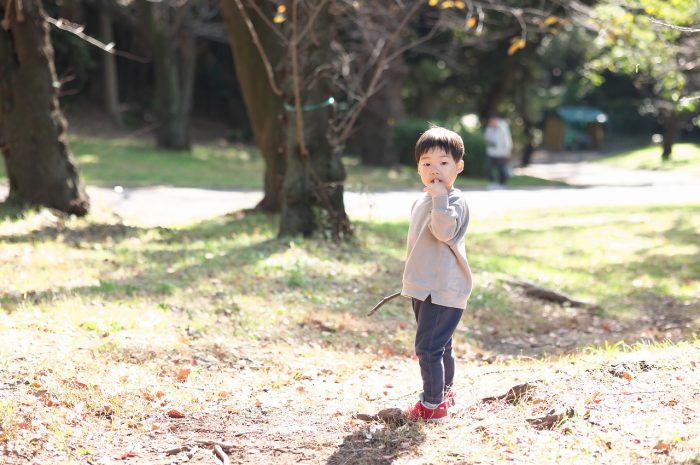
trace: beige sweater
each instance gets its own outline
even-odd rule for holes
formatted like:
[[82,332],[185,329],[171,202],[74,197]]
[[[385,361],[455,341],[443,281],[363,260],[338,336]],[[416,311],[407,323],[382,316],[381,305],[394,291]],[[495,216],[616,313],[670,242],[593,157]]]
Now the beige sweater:
[[407,254],[403,279],[402,295],[425,301],[430,294],[432,303],[455,308],[465,309],[472,289],[472,275],[466,255],[464,238],[469,220],[469,212],[467,204],[458,189],[451,189],[447,195],[432,197],[428,194],[415,202],[412,209],[407,241]]

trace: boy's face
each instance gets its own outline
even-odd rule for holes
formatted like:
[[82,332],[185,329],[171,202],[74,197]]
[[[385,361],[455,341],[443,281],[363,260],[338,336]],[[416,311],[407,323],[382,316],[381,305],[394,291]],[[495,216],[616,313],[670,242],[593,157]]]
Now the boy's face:
[[455,162],[451,155],[440,148],[435,147],[421,155],[418,164],[418,172],[422,182],[426,187],[436,182],[442,183],[448,189],[452,188],[458,174],[464,170],[464,161]]

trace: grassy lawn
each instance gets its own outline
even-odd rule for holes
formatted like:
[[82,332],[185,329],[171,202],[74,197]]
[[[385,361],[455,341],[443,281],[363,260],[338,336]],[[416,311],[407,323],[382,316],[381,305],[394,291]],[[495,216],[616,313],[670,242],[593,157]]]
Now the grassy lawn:
[[684,170],[700,174],[700,144],[684,143],[674,145],[671,159],[667,162],[663,162],[661,158],[661,146],[655,145],[639,149],[634,149],[601,159],[598,163],[602,163],[621,168],[643,170]]
[[[233,215],[177,229],[124,226],[107,211],[87,219],[60,219],[45,211],[0,219],[0,333],[0,456],[5,464],[27,463],[28,458],[43,463],[157,463],[172,459],[213,460],[212,445],[196,441],[220,441],[223,449],[242,463],[458,463],[519,461],[523,463],[697,463],[700,459],[699,342],[695,337],[700,317],[700,206],[641,207],[522,211],[472,224],[468,236],[468,254],[475,273],[476,289],[455,340],[460,364],[456,386],[461,409],[447,426],[416,424],[397,427],[354,419],[354,414],[409,405],[419,390],[418,364],[412,357],[414,325],[407,301],[392,301],[370,319],[363,315],[383,296],[399,288],[407,223],[359,222],[353,243],[338,245],[315,239],[276,240],[276,217],[261,214]],[[558,305],[528,297],[505,278],[526,279],[601,307],[595,310]],[[534,390],[518,404],[481,402],[527,381]],[[540,427],[550,411],[559,416],[545,428]]]
[[[220,189],[261,189],[264,164],[256,149],[248,146],[236,146],[196,145],[191,153],[156,149],[150,141],[123,139],[92,138],[71,136],[70,145],[79,166],[81,174],[87,184],[102,186],[139,186],[166,185],[178,187],[196,187]],[[414,167],[398,166],[391,168],[362,167],[357,158],[345,157],[344,161],[348,172],[347,186],[349,190],[364,191],[415,189],[420,183]],[[524,176],[517,176],[509,181],[511,186],[556,185],[560,183]],[[486,180],[461,178],[455,184],[461,188],[484,188]],[[5,177],[4,165],[0,165],[0,180]]]

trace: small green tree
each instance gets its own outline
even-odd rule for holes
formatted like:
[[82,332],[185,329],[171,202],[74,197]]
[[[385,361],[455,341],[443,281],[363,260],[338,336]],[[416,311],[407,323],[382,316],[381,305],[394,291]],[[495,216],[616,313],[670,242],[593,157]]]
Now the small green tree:
[[647,94],[664,127],[662,160],[670,160],[673,145],[677,138],[683,117],[697,108],[698,96],[700,89],[700,67],[697,63],[697,52],[700,47],[700,3],[686,0],[605,0],[596,7],[593,18],[599,30],[595,43],[598,47],[595,57],[588,63],[587,70],[589,77],[598,83],[602,82],[602,73],[607,70],[616,73],[622,73],[633,77],[638,88]]

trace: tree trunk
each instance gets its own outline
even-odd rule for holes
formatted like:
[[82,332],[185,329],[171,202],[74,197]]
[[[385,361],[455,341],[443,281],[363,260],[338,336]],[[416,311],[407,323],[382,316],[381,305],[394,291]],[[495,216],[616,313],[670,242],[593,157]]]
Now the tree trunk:
[[662,117],[663,131],[662,154],[661,156],[663,161],[669,161],[671,158],[673,146],[677,139],[680,128],[680,119],[678,113],[670,109],[663,109],[661,112]]
[[[66,122],[60,108],[57,95],[59,89],[53,61],[53,49],[50,42],[48,24],[43,18],[44,13],[40,0],[26,0],[20,4],[22,17],[18,17],[15,2],[5,3],[0,8],[0,13],[9,19],[9,30],[0,30],[0,133],[0,142],[10,186],[7,201],[11,203],[41,205],[80,216],[87,214],[89,207],[89,201],[71,153],[65,141]],[[12,10],[7,17],[5,7],[12,4]]]
[[536,126],[532,119],[530,105],[530,93],[534,91],[533,84],[532,74],[529,67],[526,63],[522,70],[522,77],[521,81],[516,89],[515,102],[516,100],[516,109],[523,123],[524,146],[521,159],[521,166],[525,167],[529,166],[534,150],[534,133]]
[[[333,105],[317,106],[335,94],[331,75],[316,72],[314,81],[303,88],[294,89],[295,72],[297,77],[308,76],[331,61],[331,43],[335,35],[327,4],[319,14],[310,31],[301,39],[298,52],[299,66],[296,70],[293,57],[288,80],[289,95],[294,95],[299,89],[302,107],[301,118],[293,114],[288,119],[287,131],[288,143],[288,164],[283,186],[283,197],[279,236],[309,235],[319,231],[335,240],[347,239],[353,233],[345,210],[343,196],[343,185],[346,175],[341,159],[341,148],[332,142],[331,123],[335,109]],[[299,23],[306,24],[306,20]]]
[[405,118],[405,110],[401,93],[403,88],[403,84],[407,75],[407,70],[402,59],[399,58],[392,62],[389,69],[385,71],[386,81],[392,84],[382,86],[378,92],[370,98],[362,115],[358,120],[362,122],[358,129],[356,138],[359,147],[362,163],[366,165],[383,166],[390,166],[399,163],[399,155],[394,149],[392,128],[396,121]]
[[[288,151],[290,155],[283,185],[283,198],[279,233],[280,237],[301,235],[308,236],[319,230],[331,238],[338,240],[347,238],[351,233],[350,223],[345,211],[343,195],[344,191],[342,182],[346,176],[339,151],[335,150],[328,138],[329,123],[333,107],[326,107],[305,113],[304,117],[306,146],[308,150],[308,157],[301,153],[292,117],[287,130],[289,145]],[[309,92],[308,98],[316,97],[320,101],[322,92]]]
[[[265,211],[280,211],[282,200],[282,186],[286,169],[286,135],[284,129],[286,122],[282,96],[273,92],[261,57],[253,41],[243,15],[238,9],[234,0],[222,0],[222,13],[227,26],[237,76],[255,139],[265,162],[264,185],[264,197],[257,207]],[[267,27],[252,9],[246,7],[246,15],[250,19],[271,62],[278,63],[282,55],[281,46],[271,33],[261,34]]]
[[[195,42],[194,34],[188,29],[187,23],[188,19],[185,11],[170,11],[170,4],[155,4],[147,0],[141,0],[140,4],[145,33],[151,45],[155,83],[154,111],[157,125],[156,130],[156,141],[158,147],[177,150],[191,150],[190,123],[190,114],[194,82],[194,72],[196,63]],[[184,16],[171,21],[169,17],[171,13],[175,16]]]
[[[120,126],[123,125],[123,119],[120,111],[116,59],[114,55],[110,53],[102,53],[103,98],[104,106],[113,121]],[[114,42],[114,37],[111,18],[103,12],[99,12],[100,22],[100,35],[103,42],[107,44]]]

